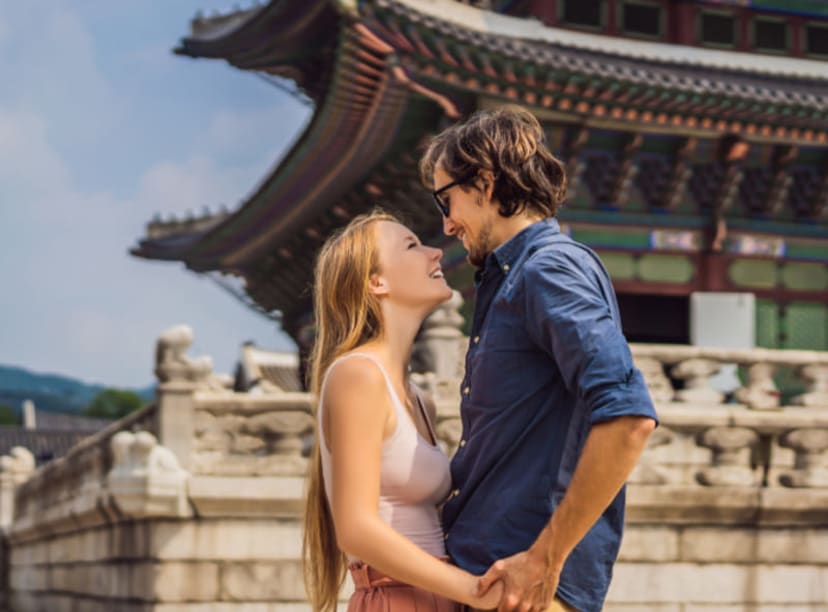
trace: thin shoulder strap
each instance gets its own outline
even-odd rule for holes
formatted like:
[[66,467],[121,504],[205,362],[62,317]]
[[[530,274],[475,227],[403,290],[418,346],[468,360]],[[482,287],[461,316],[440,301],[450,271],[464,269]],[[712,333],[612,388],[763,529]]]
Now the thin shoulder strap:
[[400,401],[386,372],[379,361],[371,355],[365,353],[353,352],[341,356],[332,361],[325,373],[320,387],[317,408],[317,423],[319,436],[322,441],[323,448],[327,451],[327,444],[325,440],[323,410],[324,412],[324,404],[323,400],[325,388],[331,371],[336,364],[349,358],[357,356],[365,358],[373,362],[378,368],[384,377],[388,391],[391,397],[399,418],[401,410],[405,409],[400,405]]
[[387,388],[397,411],[405,409],[401,402],[385,369],[376,357],[366,353],[356,352],[352,352],[341,356],[333,361],[328,367],[320,387],[320,407],[321,405],[321,398],[330,373],[334,365],[346,359],[353,357],[362,357],[371,361],[375,364],[382,374],[385,380]]
[[425,409],[425,405],[420,392],[416,385],[410,385],[413,389],[416,400],[427,426],[429,432],[431,436],[431,442],[436,445],[438,441],[432,422],[427,410]]

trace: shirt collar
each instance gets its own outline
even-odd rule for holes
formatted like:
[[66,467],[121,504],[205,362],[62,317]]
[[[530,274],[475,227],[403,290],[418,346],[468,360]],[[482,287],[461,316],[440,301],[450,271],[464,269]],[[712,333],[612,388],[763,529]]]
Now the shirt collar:
[[544,234],[554,235],[560,232],[559,224],[555,218],[548,218],[536,222],[523,229],[514,236],[499,246],[492,252],[490,256],[494,264],[501,268],[507,266],[511,268],[528,247],[535,242],[536,238]]

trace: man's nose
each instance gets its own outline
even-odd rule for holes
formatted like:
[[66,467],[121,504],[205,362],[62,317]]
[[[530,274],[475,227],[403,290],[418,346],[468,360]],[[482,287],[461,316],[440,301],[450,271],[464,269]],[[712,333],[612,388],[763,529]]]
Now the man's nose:
[[455,234],[456,230],[456,226],[452,219],[444,216],[443,219],[443,228],[444,234],[450,236]]

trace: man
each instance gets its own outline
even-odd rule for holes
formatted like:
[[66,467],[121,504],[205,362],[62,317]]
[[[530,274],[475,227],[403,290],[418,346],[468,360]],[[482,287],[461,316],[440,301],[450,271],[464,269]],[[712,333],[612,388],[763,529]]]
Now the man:
[[532,114],[515,106],[480,113],[434,137],[420,164],[423,182],[431,187],[447,233],[461,240],[476,271],[476,305],[462,389],[461,415],[464,433],[452,463],[453,490],[442,511],[447,549],[456,565],[483,576],[478,584],[481,594],[499,579],[505,584],[499,610],[598,612],[602,607],[620,544],[624,517],[624,484],[657,421],[647,387],[635,366],[622,331],[616,298],[606,271],[593,251],[561,234],[554,216],[567,188],[563,166],[545,147],[542,129]]

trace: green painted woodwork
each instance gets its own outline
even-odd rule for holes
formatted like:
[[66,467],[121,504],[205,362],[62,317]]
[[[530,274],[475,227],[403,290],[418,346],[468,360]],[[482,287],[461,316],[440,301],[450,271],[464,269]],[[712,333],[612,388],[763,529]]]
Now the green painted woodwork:
[[684,283],[691,281],[694,275],[694,265],[688,257],[673,255],[662,255],[648,254],[640,257],[638,264],[638,276],[641,280],[655,282]]
[[785,315],[783,319],[784,340],[783,348],[795,349],[828,350],[828,307],[824,304],[809,302],[791,302],[785,309]]
[[789,13],[804,13],[814,15],[828,16],[828,4],[823,0],[751,0],[750,5],[755,9],[764,9]]
[[572,237],[577,240],[594,247],[599,247],[603,246],[608,247],[631,248],[646,249],[650,249],[650,231],[643,229],[602,229],[582,228],[573,228]]
[[597,251],[606,268],[611,278],[615,280],[633,280],[636,276],[636,262],[634,256],[628,253],[624,253],[601,251]]
[[779,334],[780,330],[779,309],[778,304],[770,300],[756,299],[756,342],[757,346],[771,349],[779,348],[780,344]]
[[790,289],[801,290],[823,290],[828,288],[828,268],[825,264],[789,262],[782,267],[781,279],[783,286]]
[[733,261],[730,265],[728,271],[728,275],[731,281],[734,285],[742,287],[765,288],[774,288],[777,283],[777,273],[775,261],[742,259]]
[[828,261],[828,240],[826,244],[800,243],[793,243],[789,240],[786,244],[786,256],[790,258],[816,259]]

